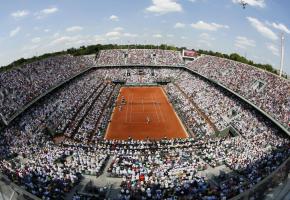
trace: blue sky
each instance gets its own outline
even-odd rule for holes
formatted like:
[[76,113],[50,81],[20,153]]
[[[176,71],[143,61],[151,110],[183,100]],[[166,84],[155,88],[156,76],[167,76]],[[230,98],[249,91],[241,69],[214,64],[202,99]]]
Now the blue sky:
[[0,11],[0,20],[1,24],[0,35],[0,65],[5,65],[17,59],[65,49],[85,45],[100,43],[117,43],[121,44],[134,43],[150,43],[159,44],[164,43],[191,48],[219,51],[227,53],[236,52],[257,62],[269,63],[278,68],[280,59],[280,35],[283,30],[285,34],[285,71],[290,75],[290,15],[288,10],[290,6],[290,1],[284,0],[245,0],[248,4],[247,9],[242,9],[237,0],[107,0],[103,1],[81,0],[0,0],[1,4]]

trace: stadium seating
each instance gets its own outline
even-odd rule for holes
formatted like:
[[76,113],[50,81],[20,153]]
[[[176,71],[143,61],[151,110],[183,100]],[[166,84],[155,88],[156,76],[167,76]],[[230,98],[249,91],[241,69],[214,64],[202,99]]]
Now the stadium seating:
[[165,50],[149,49],[115,49],[113,50],[104,50],[100,51],[96,64],[99,66],[112,66],[129,65],[134,66],[138,65],[145,66],[180,66],[184,64],[181,56],[180,52],[176,51]]
[[[232,94],[218,86],[185,69],[174,67],[184,65],[180,53],[176,51],[121,49],[101,51],[96,61],[91,57],[77,57],[65,56],[53,58],[26,65],[21,68],[0,74],[1,95],[5,97],[0,106],[2,113],[7,119],[22,107],[54,85],[76,74],[89,65],[95,62],[96,68],[73,79],[34,104],[2,130],[0,137],[0,171],[15,183],[34,195],[44,199],[63,199],[67,193],[71,192],[73,187],[79,184],[85,176],[97,177],[105,173],[112,178],[122,178],[118,199],[164,199],[168,198],[191,199],[227,199],[242,193],[246,190],[252,188],[276,169],[290,156],[290,138],[267,118]],[[121,85],[116,82],[122,80],[129,83],[147,84],[165,80],[171,80],[167,85],[162,86],[180,118],[190,133],[190,137],[186,139],[172,139],[155,141],[149,140],[132,140],[120,141],[103,139]],[[189,64],[189,68],[217,81],[242,95],[273,116],[283,124],[287,123],[289,110],[288,103],[290,83],[275,76],[242,64],[209,56],[204,56]],[[233,174],[220,173],[213,179],[206,175],[209,170],[223,168],[229,170]],[[217,134],[229,128],[235,129],[236,135],[227,134],[223,137],[217,137]],[[22,74],[32,73],[31,80],[25,80]],[[10,105],[6,98],[16,99]],[[7,91],[13,91],[10,98]],[[7,90],[2,90],[2,82]],[[75,198],[82,196],[76,192]],[[104,198],[104,191],[99,191]],[[97,66],[109,66],[102,68]],[[143,66],[141,71],[139,65]]]
[[67,55],[63,56],[59,56],[50,58],[40,61],[35,62],[22,66],[0,73],[0,115],[2,115],[5,120],[9,121],[12,116],[20,109],[39,96],[44,93],[49,89],[54,86],[77,74],[86,68],[90,67],[93,64],[88,62],[89,60],[85,59],[85,57],[75,57]]
[[276,120],[280,121],[286,128],[290,120],[290,82],[275,75],[265,71],[260,70],[251,66],[241,63],[225,59],[223,59],[211,56],[203,56],[196,61],[191,62],[187,64],[187,67],[207,77],[217,81],[222,84],[245,97],[247,99],[251,101],[266,112],[273,116]]

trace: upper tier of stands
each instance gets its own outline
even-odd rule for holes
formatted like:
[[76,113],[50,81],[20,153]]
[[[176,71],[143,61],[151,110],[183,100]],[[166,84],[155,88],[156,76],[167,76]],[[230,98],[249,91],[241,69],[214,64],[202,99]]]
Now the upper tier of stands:
[[79,73],[86,68],[90,66],[86,57],[75,57],[68,55],[63,56],[58,56],[35,62],[18,67],[11,70],[0,73],[0,120],[10,121],[10,118],[19,110],[28,104],[35,99],[43,94],[52,87]]
[[203,56],[193,62],[187,63],[187,67],[195,71],[204,76],[212,79],[243,96],[269,114],[286,127],[290,121],[290,82],[271,73],[252,67],[252,66],[237,62],[212,56]]
[[103,50],[99,53],[97,61],[96,61],[98,66],[109,66],[128,65],[137,66],[135,65],[152,66],[180,66],[184,64],[181,54],[179,51],[166,50],[152,49],[113,49],[111,50]]

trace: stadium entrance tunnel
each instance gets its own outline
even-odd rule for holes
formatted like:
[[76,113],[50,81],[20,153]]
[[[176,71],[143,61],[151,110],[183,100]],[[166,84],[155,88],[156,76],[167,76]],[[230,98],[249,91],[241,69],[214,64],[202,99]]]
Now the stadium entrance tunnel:
[[233,137],[242,136],[237,129],[230,125],[224,129],[220,131],[216,132],[215,136],[218,137],[225,137],[223,138],[229,137]]

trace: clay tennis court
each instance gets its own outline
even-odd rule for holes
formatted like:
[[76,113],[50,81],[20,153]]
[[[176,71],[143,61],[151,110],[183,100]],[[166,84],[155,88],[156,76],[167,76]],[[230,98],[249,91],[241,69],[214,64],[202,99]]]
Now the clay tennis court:
[[116,104],[111,117],[111,122],[110,122],[104,139],[118,139],[118,140],[131,138],[140,140],[149,138],[158,140],[164,138],[187,138],[188,135],[182,123],[176,114],[172,106],[169,102],[165,93],[161,87],[123,87],[120,91]]

